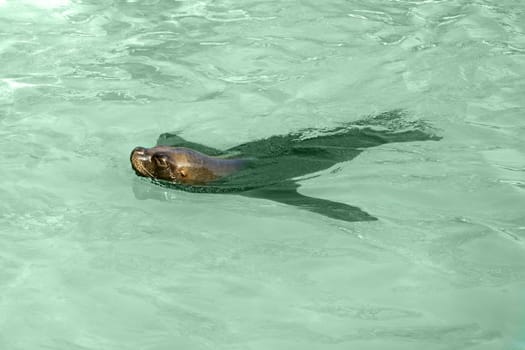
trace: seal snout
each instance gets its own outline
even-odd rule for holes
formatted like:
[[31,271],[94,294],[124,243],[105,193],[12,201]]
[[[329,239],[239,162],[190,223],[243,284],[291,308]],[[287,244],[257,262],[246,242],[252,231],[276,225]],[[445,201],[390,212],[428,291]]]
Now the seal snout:
[[143,147],[136,147],[131,153],[131,157],[130,155],[131,160],[135,159],[142,160],[147,160],[145,159],[150,157],[149,156],[147,153],[147,149]]
[[145,176],[149,173],[147,167],[151,160],[146,148],[142,147],[135,147],[131,153],[130,158],[131,163],[132,167],[138,175]]

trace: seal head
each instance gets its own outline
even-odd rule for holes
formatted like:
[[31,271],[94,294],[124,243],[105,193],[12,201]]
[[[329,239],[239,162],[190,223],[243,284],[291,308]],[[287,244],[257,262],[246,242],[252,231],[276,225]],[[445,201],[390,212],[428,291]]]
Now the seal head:
[[137,175],[180,184],[191,185],[206,184],[213,181],[236,172],[246,166],[248,160],[240,159],[225,159],[212,157],[191,149],[182,147],[158,146],[150,148],[137,147],[133,150],[130,156],[131,164]]

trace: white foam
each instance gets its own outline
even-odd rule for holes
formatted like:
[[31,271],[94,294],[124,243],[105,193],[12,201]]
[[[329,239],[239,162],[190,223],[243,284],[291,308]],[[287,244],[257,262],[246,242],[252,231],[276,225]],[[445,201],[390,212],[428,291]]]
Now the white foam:
[[69,5],[69,0],[30,0],[28,2],[36,6],[43,8],[53,8],[65,6]]
[[0,6],[19,3],[17,4],[25,4],[35,6],[41,8],[54,8],[61,7],[69,5],[70,1],[68,0],[0,0]]
[[4,82],[9,88],[13,90],[23,88],[36,86],[38,85],[19,82],[13,79],[5,78],[4,79],[0,79],[0,81]]

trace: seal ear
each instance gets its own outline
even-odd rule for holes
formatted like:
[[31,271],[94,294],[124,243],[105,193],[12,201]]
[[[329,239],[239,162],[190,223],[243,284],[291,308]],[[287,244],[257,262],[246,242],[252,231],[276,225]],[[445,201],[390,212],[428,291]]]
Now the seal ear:
[[152,158],[156,165],[161,168],[167,168],[168,166],[169,158],[167,155],[158,153],[154,155],[153,154]]
[[187,170],[186,168],[178,167],[177,169],[177,173],[182,177],[186,177],[187,175]]

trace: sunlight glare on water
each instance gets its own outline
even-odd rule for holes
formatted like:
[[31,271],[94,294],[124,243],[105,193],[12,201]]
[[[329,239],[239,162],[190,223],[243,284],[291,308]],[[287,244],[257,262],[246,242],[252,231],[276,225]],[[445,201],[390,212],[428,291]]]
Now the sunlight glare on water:
[[[510,0],[390,1],[333,0],[242,1],[0,0],[0,291],[0,350],[46,349],[255,349],[525,349],[524,297],[525,277],[525,101],[525,3]],[[442,140],[394,143],[364,149],[356,158],[303,179],[300,194],[347,204],[372,215],[377,221],[346,222],[269,200],[224,194],[191,193],[166,189],[136,177],[128,160],[134,146],[153,146],[161,133],[174,132],[191,141],[219,149],[307,128],[326,129],[391,110],[404,110],[409,120],[421,119],[433,125]]]

